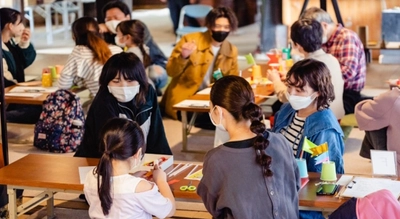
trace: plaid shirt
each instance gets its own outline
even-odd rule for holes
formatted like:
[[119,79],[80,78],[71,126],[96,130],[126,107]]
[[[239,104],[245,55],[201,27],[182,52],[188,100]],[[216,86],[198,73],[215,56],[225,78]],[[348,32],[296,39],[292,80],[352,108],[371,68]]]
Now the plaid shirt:
[[322,47],[327,53],[331,54],[338,59],[341,69],[343,75],[344,83],[344,89],[360,91],[364,88],[366,77],[366,63],[364,50],[363,45],[356,33],[344,27],[338,23],[337,28],[330,38]]

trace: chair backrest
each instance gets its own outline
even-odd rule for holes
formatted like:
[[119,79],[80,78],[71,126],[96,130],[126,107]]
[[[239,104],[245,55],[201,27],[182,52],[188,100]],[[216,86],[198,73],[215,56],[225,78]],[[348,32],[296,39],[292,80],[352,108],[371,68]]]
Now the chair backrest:
[[179,21],[179,27],[177,28],[182,28],[184,25],[184,16],[186,15],[195,18],[201,18],[206,17],[206,15],[214,8],[208,5],[196,4],[192,4],[194,5],[188,5],[184,6],[181,10]]

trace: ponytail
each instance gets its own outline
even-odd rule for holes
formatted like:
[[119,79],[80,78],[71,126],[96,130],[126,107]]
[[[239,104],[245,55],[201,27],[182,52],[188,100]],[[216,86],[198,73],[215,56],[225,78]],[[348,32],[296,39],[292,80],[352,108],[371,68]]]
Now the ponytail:
[[105,151],[100,159],[100,160],[97,166],[94,171],[97,176],[97,180],[98,186],[97,184],[98,193],[101,204],[102,210],[104,215],[108,215],[112,204],[113,202],[111,195],[111,178],[113,169],[112,168],[112,155],[109,151]]
[[257,135],[253,143],[253,146],[256,152],[256,162],[261,165],[263,173],[265,176],[269,177],[273,175],[273,173],[270,168],[271,163],[272,159],[271,156],[267,155],[265,151],[269,144],[269,140],[264,137],[264,133],[266,130],[265,124],[261,122],[262,118],[262,111],[260,107],[252,102],[250,102],[244,106],[243,111],[243,118],[251,120],[250,130]]
[[91,31],[88,31],[87,35],[88,41],[88,45],[87,45],[92,51],[94,55],[94,56],[93,60],[98,62],[104,65],[106,62],[111,56],[111,52],[109,48],[107,43],[95,33]]
[[151,59],[148,53],[145,51],[143,43],[139,44],[138,46],[142,54],[143,58],[143,64],[145,68],[149,67],[151,64]]

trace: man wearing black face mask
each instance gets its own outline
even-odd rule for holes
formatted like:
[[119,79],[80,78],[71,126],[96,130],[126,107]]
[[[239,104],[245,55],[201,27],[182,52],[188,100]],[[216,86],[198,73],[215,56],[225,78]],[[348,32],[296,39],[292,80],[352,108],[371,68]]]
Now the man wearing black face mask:
[[[198,91],[207,87],[221,76],[232,75],[238,75],[237,52],[237,48],[225,39],[226,39],[230,32],[237,29],[237,19],[234,13],[230,8],[222,7],[218,7],[210,11],[205,20],[208,31],[203,33],[199,32],[185,35],[176,45],[169,59],[166,67],[167,73],[172,79],[164,95],[160,105],[165,111],[167,115],[175,119],[179,117],[178,112],[172,109],[173,105],[178,103],[192,96]],[[209,117],[206,113],[203,118],[209,121]],[[202,115],[199,115],[196,121],[202,120]]]

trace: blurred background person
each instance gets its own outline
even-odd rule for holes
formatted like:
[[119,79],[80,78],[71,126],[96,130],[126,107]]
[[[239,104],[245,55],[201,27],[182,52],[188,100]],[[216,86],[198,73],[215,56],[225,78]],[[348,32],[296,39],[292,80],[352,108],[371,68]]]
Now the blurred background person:
[[[206,25],[209,31],[192,33],[183,36],[174,49],[167,63],[167,73],[172,79],[167,88],[160,104],[167,115],[175,119],[180,119],[180,113],[172,109],[174,105],[192,96],[198,91],[208,87],[216,80],[216,74],[224,76],[229,75],[238,75],[238,66],[237,59],[238,53],[237,48],[226,39],[231,32],[237,29],[238,22],[234,13],[230,8],[224,7],[218,7],[210,11],[206,17]],[[215,129],[212,125],[207,114],[203,113],[198,115],[195,126],[202,128]]]

